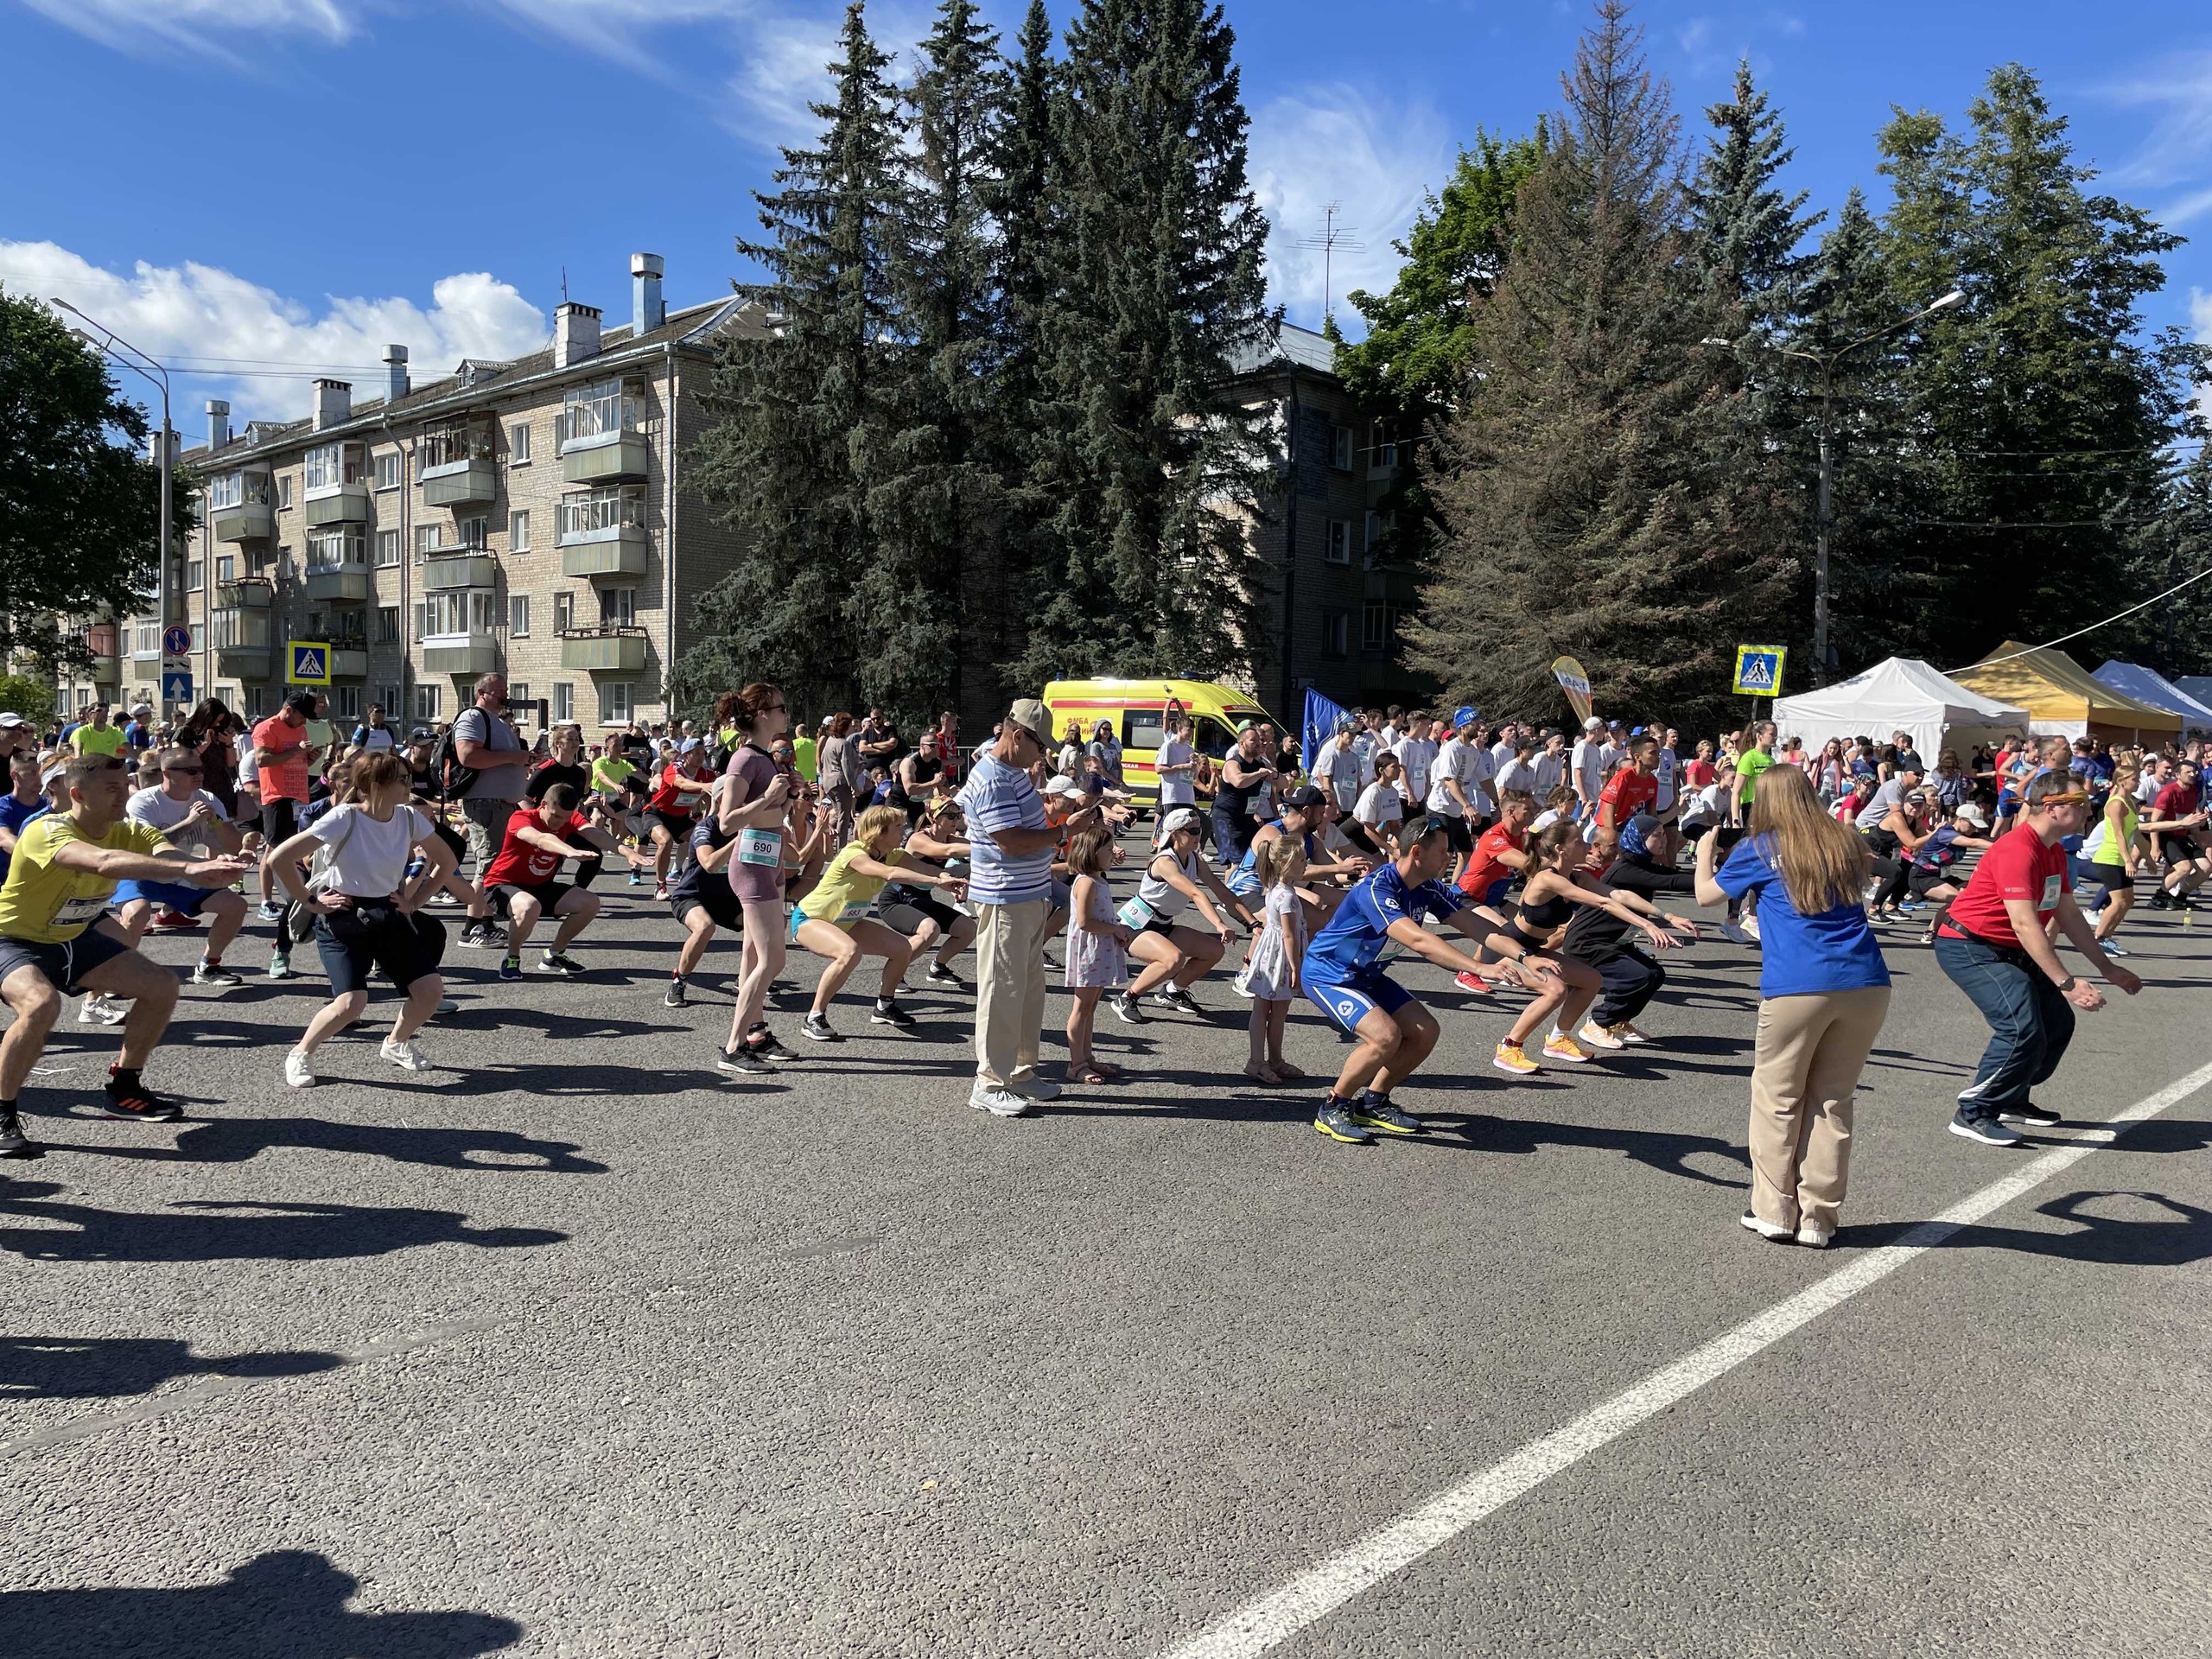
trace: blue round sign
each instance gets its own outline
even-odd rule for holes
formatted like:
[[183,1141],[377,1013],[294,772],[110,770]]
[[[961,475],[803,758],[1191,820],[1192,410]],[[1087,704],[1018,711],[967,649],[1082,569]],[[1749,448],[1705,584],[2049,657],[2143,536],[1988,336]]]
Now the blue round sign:
[[172,625],[166,629],[163,635],[163,648],[168,654],[180,655],[188,653],[191,648],[191,635],[188,628],[180,625]]

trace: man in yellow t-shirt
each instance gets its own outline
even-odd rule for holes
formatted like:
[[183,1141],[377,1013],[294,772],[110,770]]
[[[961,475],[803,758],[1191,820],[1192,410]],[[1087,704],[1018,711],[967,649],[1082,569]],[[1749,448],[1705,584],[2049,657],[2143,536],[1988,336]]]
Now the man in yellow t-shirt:
[[19,1094],[59,1015],[64,997],[75,995],[130,1000],[120,1056],[110,1070],[105,1111],[110,1117],[151,1121],[175,1120],[181,1109],[144,1088],[139,1073],[166,1029],[179,993],[176,976],[137,954],[117,922],[104,913],[119,880],[179,881],[213,890],[229,887],[251,867],[243,856],[195,860],[169,847],[159,831],[125,817],[129,781],[120,757],[92,753],[69,761],[64,782],[69,808],[29,822],[19,833],[0,899],[0,995],[16,1017],[0,1041],[0,1158],[36,1158],[41,1150],[22,1135],[17,1114]]
[[119,755],[124,747],[124,735],[121,728],[110,723],[109,710],[105,703],[93,703],[87,710],[86,721],[71,734],[70,746],[75,755]]

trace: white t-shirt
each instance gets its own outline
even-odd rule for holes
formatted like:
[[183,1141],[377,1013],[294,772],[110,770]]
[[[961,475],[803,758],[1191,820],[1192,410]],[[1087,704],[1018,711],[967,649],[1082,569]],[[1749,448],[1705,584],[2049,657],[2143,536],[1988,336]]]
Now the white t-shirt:
[[1496,772],[1496,764],[1492,753],[1489,748],[1477,745],[1468,747],[1468,755],[1474,770],[1477,787],[1470,794],[1478,816],[1494,816],[1497,810],[1490,788]]
[[1686,804],[1681,821],[1686,829],[1717,823],[1726,817],[1733,785],[1716,783],[1693,792]]
[[1317,782],[1325,782],[1339,811],[1351,811],[1359,797],[1363,768],[1356,748],[1341,747],[1332,739],[1321,753],[1314,770]]
[[376,727],[365,724],[358,729],[357,741],[365,752],[373,753],[391,751],[396,748],[396,736],[390,727]]
[[1547,751],[1539,751],[1532,762],[1537,778],[1534,793],[1540,804],[1547,800],[1551,792],[1559,787],[1565,779],[1567,761],[1564,756],[1552,754]]
[[[131,820],[165,833],[183,822],[195,803],[205,802],[218,819],[227,821],[229,817],[216,797],[204,790],[196,790],[190,799],[180,802],[168,796],[162,788],[156,786],[134,791],[126,803],[126,816]],[[196,829],[185,836],[171,836],[169,845],[200,858],[213,856],[213,849],[204,831]]]
[[250,728],[238,734],[235,741],[235,747],[238,756],[237,775],[239,785],[257,786],[258,766],[256,759],[257,748]]
[[1675,781],[1676,757],[1674,752],[1662,745],[1657,751],[1655,775],[1658,790],[1654,810],[1662,813],[1674,804],[1676,789]]
[[1403,800],[1395,786],[1376,782],[1369,785],[1360,795],[1353,815],[1358,822],[1376,828],[1389,823],[1404,822]]
[[1605,746],[1596,741],[1586,738],[1576,742],[1572,753],[1571,764],[1578,791],[1594,805],[1602,792],[1605,779]]
[[1542,799],[1541,771],[1534,762],[1521,762],[1516,756],[1509,755],[1508,760],[1497,768],[1494,781],[1498,790],[1516,789],[1529,792],[1539,801]]
[[1467,810],[1444,785],[1447,778],[1456,782],[1476,811],[1481,811],[1478,755],[1487,756],[1476,747],[1464,742],[1454,734],[1438,751],[1431,785],[1425,804],[1429,812],[1451,818],[1465,818]]
[[1511,742],[1502,739],[1492,746],[1490,752],[1493,765],[1493,778],[1516,759],[1516,746]]
[[1426,799],[1438,750],[1437,743],[1433,739],[1408,737],[1401,740],[1395,751],[1404,769],[1407,797],[1410,799]]
[[[1163,807],[1192,804],[1196,798],[1192,772],[1184,771],[1170,774],[1160,774],[1159,780],[1159,801]],[[1194,758],[1192,744],[1181,738],[1171,735],[1162,740],[1155,757],[1155,766],[1188,766]]]
[[308,833],[334,849],[321,887],[358,898],[379,899],[389,897],[401,887],[414,843],[433,832],[429,819],[418,810],[409,804],[401,806],[388,822],[379,823],[365,808],[349,804],[331,808],[309,826]]

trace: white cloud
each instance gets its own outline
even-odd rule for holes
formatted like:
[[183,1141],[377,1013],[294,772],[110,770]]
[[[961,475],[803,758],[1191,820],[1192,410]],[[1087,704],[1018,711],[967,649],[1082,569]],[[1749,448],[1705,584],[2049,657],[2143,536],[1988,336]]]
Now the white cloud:
[[2102,90],[2120,105],[2159,111],[2150,132],[2136,153],[2112,172],[2114,183],[2156,189],[2182,189],[2182,194],[2154,212],[2164,223],[2177,226],[2212,211],[2212,186],[2207,186],[2208,173],[2212,173],[2212,51],[2177,54],[2163,60],[2155,71]]
[[[200,404],[208,397],[229,397],[234,425],[251,418],[294,420],[308,412],[308,379],[321,373],[352,381],[359,398],[381,394],[385,345],[404,344],[417,383],[447,373],[463,357],[506,359],[541,348],[550,335],[550,322],[516,288],[486,273],[455,273],[435,281],[427,308],[409,297],[327,297],[318,310],[217,267],[192,263],[164,268],[140,261],[127,276],[104,270],[52,242],[0,242],[0,283],[16,294],[67,301],[170,368],[176,423],[193,442],[202,437]],[[124,375],[133,397],[148,389],[133,376]]]
[[[827,10],[812,16],[756,15],[744,21],[734,33],[740,66],[726,82],[729,103],[722,124],[741,137],[766,148],[810,146],[819,139],[823,124],[810,106],[832,100],[831,63],[841,55],[842,12]],[[931,28],[931,7],[924,3],[891,4],[874,0],[866,22],[877,48],[892,54],[889,79],[902,83],[910,77],[915,49]]]
[[1434,110],[1418,105],[1379,110],[1349,86],[1311,87],[1275,99],[1254,113],[1250,138],[1250,177],[1256,198],[1274,225],[1267,249],[1270,299],[1287,306],[1291,321],[1318,327],[1322,315],[1325,257],[1320,247],[1302,245],[1323,232],[1325,205],[1339,201],[1338,226],[1363,245],[1363,251],[1338,247],[1328,264],[1328,292],[1340,327],[1357,338],[1360,320],[1343,302],[1351,289],[1387,289],[1402,261],[1390,245],[1408,232],[1427,192],[1442,187],[1453,156],[1443,119]]
[[220,45],[218,36],[307,35],[334,45],[345,43],[356,31],[355,9],[334,0],[24,0],[33,10],[110,48],[139,55],[156,49],[182,50],[228,59],[235,55]]

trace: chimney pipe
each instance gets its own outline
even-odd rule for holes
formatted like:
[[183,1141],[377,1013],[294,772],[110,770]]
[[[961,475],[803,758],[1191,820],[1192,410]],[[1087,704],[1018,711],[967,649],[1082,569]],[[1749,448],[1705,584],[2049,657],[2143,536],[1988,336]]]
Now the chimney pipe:
[[410,386],[408,366],[410,352],[404,345],[394,343],[387,345],[383,354],[386,372],[385,404],[388,408],[408,395]]
[[347,420],[351,414],[351,384],[340,381],[318,378],[313,384],[314,404],[312,429],[321,431]]
[[209,399],[206,404],[206,412],[208,419],[210,450],[218,449],[228,444],[232,440],[229,420],[230,404],[226,399]]
[[579,302],[564,302],[556,308],[553,354],[555,367],[563,368],[596,356],[600,349],[601,310]]
[[632,341],[664,325],[666,313],[663,296],[664,258],[656,253],[637,252],[631,256],[631,270],[633,280],[633,309]]

